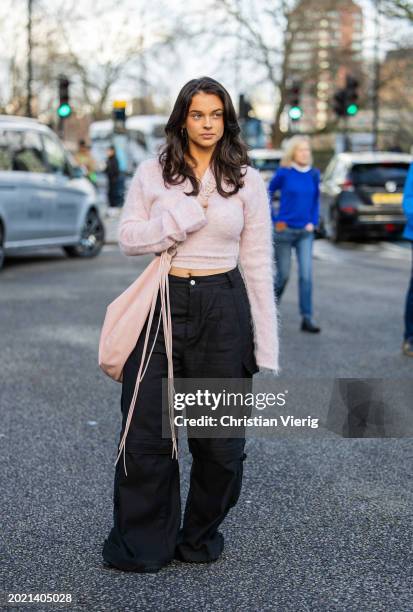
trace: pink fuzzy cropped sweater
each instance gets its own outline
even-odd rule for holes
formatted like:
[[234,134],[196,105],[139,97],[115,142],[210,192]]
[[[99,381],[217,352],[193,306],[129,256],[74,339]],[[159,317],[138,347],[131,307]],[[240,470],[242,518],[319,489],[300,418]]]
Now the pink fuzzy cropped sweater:
[[235,194],[226,199],[218,194],[212,168],[208,168],[202,179],[200,194],[196,196],[188,196],[183,193],[192,191],[192,186],[188,178],[180,185],[166,187],[162,177],[162,170],[157,158],[142,161],[132,179],[121,214],[118,229],[118,240],[121,251],[126,255],[131,256],[161,252],[179,241],[176,254],[171,262],[174,267],[197,269],[235,268],[239,264],[248,294],[253,322],[255,357],[259,368],[271,370],[273,374],[279,374],[279,321],[273,286],[275,263],[273,249],[271,214],[265,183],[257,170],[249,166],[244,177],[244,186]]

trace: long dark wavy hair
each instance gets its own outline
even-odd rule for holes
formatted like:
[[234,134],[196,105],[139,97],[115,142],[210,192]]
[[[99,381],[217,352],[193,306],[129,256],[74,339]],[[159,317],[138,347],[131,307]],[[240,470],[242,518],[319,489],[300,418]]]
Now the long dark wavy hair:
[[[180,185],[188,178],[192,184],[193,190],[185,195],[199,195],[200,183],[186,160],[184,154],[193,159],[189,152],[187,131],[181,129],[187,117],[193,96],[200,92],[218,95],[224,105],[224,131],[223,135],[216,145],[211,160],[211,166],[216,181],[218,193],[225,198],[237,193],[244,183],[245,171],[242,175],[242,166],[250,166],[251,162],[247,153],[247,147],[240,135],[240,128],[235,110],[230,96],[226,89],[217,81],[207,76],[191,80],[184,85],[179,93],[165,129],[166,137],[166,142],[159,155],[159,161],[162,167],[162,173],[165,185]],[[223,179],[232,191],[225,191],[222,186]]]

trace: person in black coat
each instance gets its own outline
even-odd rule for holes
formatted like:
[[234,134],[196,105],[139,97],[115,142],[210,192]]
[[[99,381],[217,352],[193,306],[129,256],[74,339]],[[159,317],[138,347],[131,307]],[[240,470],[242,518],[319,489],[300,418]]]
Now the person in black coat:
[[118,183],[120,175],[120,171],[119,166],[116,155],[116,151],[114,146],[110,146],[107,150],[107,156],[105,172],[107,176],[108,184],[108,199],[110,207],[118,207]]

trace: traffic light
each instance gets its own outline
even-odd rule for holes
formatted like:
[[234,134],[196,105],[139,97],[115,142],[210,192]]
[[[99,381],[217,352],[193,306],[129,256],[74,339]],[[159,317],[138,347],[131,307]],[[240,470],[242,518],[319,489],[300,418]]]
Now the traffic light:
[[301,84],[297,81],[293,81],[287,92],[288,96],[288,102],[290,107],[288,112],[289,116],[292,121],[297,121],[301,119],[303,112],[300,102],[301,94]]
[[125,130],[126,122],[126,109],[127,103],[123,100],[115,100],[113,103],[113,114],[114,128],[115,132],[122,132]]
[[337,90],[334,96],[333,107],[336,115],[340,117],[355,116],[360,108],[358,103],[359,97],[358,89],[359,87],[359,81],[354,77],[348,75],[346,78],[346,84],[344,88]]
[[115,100],[113,104],[113,115],[115,120],[122,121],[124,122],[126,119],[126,105],[127,105],[126,101],[122,100]]
[[70,116],[72,112],[72,109],[70,105],[70,100],[69,91],[70,81],[66,77],[62,76],[59,79],[59,106],[57,112],[58,116],[62,119],[64,119]]
[[342,117],[346,116],[347,102],[347,97],[345,88],[340,90],[336,91],[334,95],[333,107],[335,112],[337,116]]
[[240,94],[239,97],[239,118],[247,120],[249,118],[249,114],[253,109],[252,105],[251,104],[245,95],[246,94]]
[[347,102],[346,110],[346,114],[350,116],[356,115],[359,109],[358,101],[359,97],[358,91],[359,85],[359,81],[355,78],[349,75],[348,75],[346,79],[346,88],[347,96],[346,104]]

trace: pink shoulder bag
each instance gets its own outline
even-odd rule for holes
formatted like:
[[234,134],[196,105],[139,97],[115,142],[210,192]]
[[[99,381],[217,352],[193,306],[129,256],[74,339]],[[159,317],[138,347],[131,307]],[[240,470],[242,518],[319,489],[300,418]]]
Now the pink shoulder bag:
[[[172,327],[170,310],[168,274],[171,266],[172,259],[176,252],[177,242],[152,261],[140,275],[126,290],[107,306],[106,313],[100,337],[98,362],[101,369],[110,377],[119,383],[123,381],[123,368],[125,363],[136,344],[146,321],[148,319],[143,352],[132,399],[129,409],[124,432],[119,447],[119,451],[115,465],[118,461],[123,448],[124,454],[124,467],[126,476],[125,450],[126,438],[131,421],[140,383],[144,375],[158,335],[162,315],[166,352],[168,363],[168,404],[173,446],[172,455],[177,457],[177,446],[173,420],[173,398],[174,394],[173,377],[172,342]],[[161,299],[161,311],[155,337],[145,365],[145,360],[149,335],[159,290]]]

